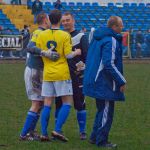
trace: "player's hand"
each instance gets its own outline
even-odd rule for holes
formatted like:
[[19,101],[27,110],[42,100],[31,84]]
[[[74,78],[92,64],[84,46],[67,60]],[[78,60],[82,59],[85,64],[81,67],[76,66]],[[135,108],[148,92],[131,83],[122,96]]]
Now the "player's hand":
[[58,52],[47,50],[49,51],[43,51],[42,50],[41,55],[48,58],[53,61],[57,61],[60,57],[59,53],[56,53]]
[[78,61],[80,62],[76,63],[77,71],[81,71],[85,69],[85,65],[82,61]]
[[125,90],[125,85],[122,85],[120,88],[120,92],[124,92]]
[[81,55],[81,49],[75,49],[74,54],[75,52],[76,57],[78,55]]

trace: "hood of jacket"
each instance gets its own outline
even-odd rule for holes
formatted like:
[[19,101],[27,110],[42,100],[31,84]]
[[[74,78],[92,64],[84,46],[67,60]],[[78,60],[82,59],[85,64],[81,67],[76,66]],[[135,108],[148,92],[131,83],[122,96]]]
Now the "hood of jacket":
[[96,40],[100,40],[104,38],[105,37],[110,36],[115,38],[116,40],[121,41],[122,39],[122,35],[117,33],[110,28],[106,27],[102,27],[104,28],[98,28],[94,33],[93,38]]

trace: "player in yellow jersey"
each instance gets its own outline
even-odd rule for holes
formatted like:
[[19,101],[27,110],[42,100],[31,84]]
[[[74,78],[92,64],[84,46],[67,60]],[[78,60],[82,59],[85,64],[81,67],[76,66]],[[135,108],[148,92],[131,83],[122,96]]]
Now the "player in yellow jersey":
[[[31,107],[28,112],[27,115],[25,123],[20,135],[20,140],[33,140],[37,139],[37,134],[33,134],[36,132],[33,132],[35,128],[36,124],[38,120],[41,107],[43,104],[43,98],[41,95],[42,80],[43,62],[41,56],[36,54],[35,56],[33,53],[28,53],[28,57],[26,62],[26,66],[24,75],[25,81],[26,90],[28,98],[29,99],[33,102],[32,103]],[[50,23],[48,15],[44,13],[42,13],[37,16],[38,29],[34,31],[31,39],[28,45],[28,46],[27,50],[32,48],[36,46],[36,40],[40,33],[46,29],[50,28]],[[51,57],[50,53],[42,52],[40,49],[34,48],[34,50],[38,51],[39,54],[46,55],[49,57],[47,58],[51,58]],[[56,57],[56,52],[55,55]]]
[[66,120],[69,114],[71,106],[72,100],[73,91],[72,90],[72,83],[68,66],[67,59],[75,57],[77,55],[81,55],[81,52],[78,48],[76,51],[72,52],[72,48],[71,39],[70,35],[66,32],[59,29],[60,28],[61,16],[61,12],[58,10],[54,10],[50,13],[49,17],[51,24],[51,29],[46,30],[41,33],[38,37],[36,42],[38,47],[43,50],[45,50],[52,49],[58,53],[59,53],[60,57],[56,62],[50,60],[50,59],[43,57],[44,67],[43,75],[42,92],[42,96],[44,96],[45,97],[44,102],[44,107],[42,111],[41,118],[41,126],[42,130],[41,141],[48,141],[49,139],[47,130],[49,118],[50,117],[51,105],[55,97],[60,96],[62,97],[63,104],[59,113],[57,122],[54,130],[51,135],[55,137],[55,138],[66,142],[68,140],[61,132],[62,127]]

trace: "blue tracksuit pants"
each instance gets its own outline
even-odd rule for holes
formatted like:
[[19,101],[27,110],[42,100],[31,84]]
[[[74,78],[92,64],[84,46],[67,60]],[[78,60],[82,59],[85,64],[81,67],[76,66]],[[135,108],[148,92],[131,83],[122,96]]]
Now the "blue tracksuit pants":
[[96,103],[97,111],[95,118],[95,120],[93,125],[93,129],[91,134],[90,139],[93,141],[98,145],[104,144],[104,143],[108,142],[108,138],[109,132],[110,131],[113,119],[114,111],[114,101],[112,101],[96,99]]

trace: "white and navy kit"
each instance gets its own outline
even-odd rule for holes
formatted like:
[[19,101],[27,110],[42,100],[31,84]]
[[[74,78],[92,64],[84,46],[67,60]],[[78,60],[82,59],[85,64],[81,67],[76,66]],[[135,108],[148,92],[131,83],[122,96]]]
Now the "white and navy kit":
[[[73,88],[73,95],[74,105],[75,109],[79,111],[84,110],[85,110],[85,106],[84,97],[82,90],[83,85],[82,80],[83,82],[83,71],[77,71],[76,64],[81,61],[85,63],[87,53],[88,45],[88,40],[85,34],[80,32],[76,30],[75,30],[69,34],[71,34],[73,49],[72,48],[73,52],[75,49],[81,49],[81,55],[79,56],[77,56],[71,59],[68,59],[68,62],[71,76]],[[56,103],[56,108],[59,108],[61,104],[61,101],[57,100]],[[57,99],[59,99],[58,97]]]
[[80,110],[84,110],[85,108],[84,96],[82,91],[83,83],[83,71],[79,71],[79,72],[77,71],[76,64],[81,61],[85,63],[87,53],[88,45],[88,40],[85,34],[84,33],[80,33],[80,32],[76,30],[70,33],[72,38],[73,52],[76,49],[81,49],[81,55],[79,56],[74,57],[73,59],[69,59],[68,62],[71,76],[73,87],[73,95],[74,105],[75,109],[76,109],[80,111]]

